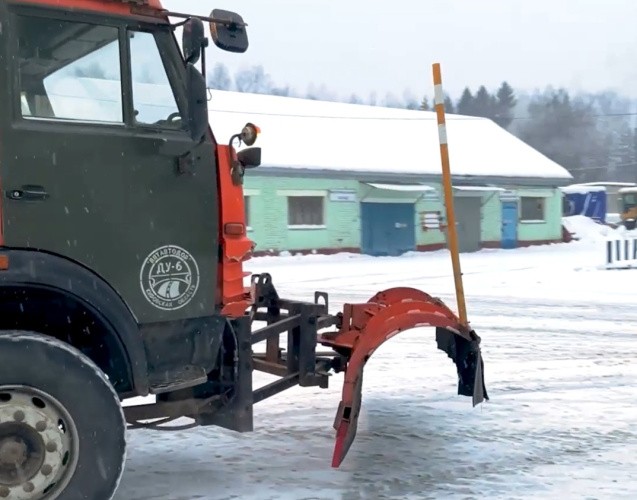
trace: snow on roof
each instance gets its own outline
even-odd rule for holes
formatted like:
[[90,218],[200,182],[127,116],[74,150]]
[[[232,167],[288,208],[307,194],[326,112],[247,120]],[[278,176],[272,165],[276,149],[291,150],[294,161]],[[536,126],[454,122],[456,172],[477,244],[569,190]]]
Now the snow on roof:
[[560,187],[561,191],[567,194],[585,194],[595,192],[605,192],[607,187],[598,185],[576,184]]
[[[256,123],[263,130],[257,143],[262,149],[262,168],[276,167],[375,173],[441,175],[441,165],[436,116],[434,112],[417,111],[234,92],[211,90],[209,106],[211,127],[218,141],[224,144],[248,122]],[[546,157],[488,119],[448,114],[447,125],[452,175],[467,176],[518,178],[522,177],[566,180],[573,178],[566,169]],[[113,122],[121,121],[121,98],[119,81],[63,76],[48,81],[46,85],[56,116],[79,119],[87,117]],[[174,100],[168,86],[136,82],[134,89],[137,111],[149,121],[164,119],[174,110]]]
[[606,182],[602,181],[598,181],[596,182],[591,182],[581,183],[578,185],[587,186],[595,186],[618,187],[630,187],[637,186],[637,183],[625,182],[620,182],[610,181]]
[[394,184],[372,183],[368,183],[366,184],[376,189],[392,191],[413,192],[428,192],[437,191],[434,187],[429,186],[420,184],[413,184],[409,185],[405,184]]
[[486,186],[459,186],[455,185],[453,188],[460,191],[470,191],[493,192],[505,192],[506,190],[500,187]]
[[635,187],[628,187],[619,189],[618,193],[622,194],[631,193],[637,193],[637,186]]
[[[262,131],[258,143],[262,148],[262,165],[298,169],[338,170],[376,173],[441,174],[441,165],[436,114],[431,112],[309,100],[294,98],[220,91],[211,91],[212,99],[209,106],[211,126],[218,140],[224,143],[248,121],[258,125]],[[447,115],[447,126],[452,174],[461,176],[527,177],[531,178],[572,179],[568,171],[488,119],[455,115]]]

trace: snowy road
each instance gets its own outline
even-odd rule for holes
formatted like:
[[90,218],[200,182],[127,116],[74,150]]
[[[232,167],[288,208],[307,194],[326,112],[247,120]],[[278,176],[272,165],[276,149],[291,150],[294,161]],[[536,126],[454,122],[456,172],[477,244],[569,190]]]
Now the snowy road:
[[[176,433],[137,431],[130,434],[129,460],[117,500],[263,499],[454,498],[637,498],[637,291],[637,271],[599,271],[594,268],[602,258],[593,242],[509,251],[486,251],[462,257],[470,320],[483,341],[487,389],[492,401],[472,409],[470,399],[456,396],[455,368],[445,354],[435,348],[433,329],[412,330],[383,346],[368,363],[359,434],[341,470],[330,469],[334,433],[331,426],[340,396],[342,375],[332,377],[330,390],[297,388],[256,406],[256,432],[242,436],[215,428],[202,428]],[[258,258],[250,263],[251,272],[271,272],[282,295],[310,298],[316,288],[330,292],[334,312],[345,300],[360,301],[389,286],[412,285],[439,296],[455,308],[448,253],[440,252],[390,259],[355,256]]]

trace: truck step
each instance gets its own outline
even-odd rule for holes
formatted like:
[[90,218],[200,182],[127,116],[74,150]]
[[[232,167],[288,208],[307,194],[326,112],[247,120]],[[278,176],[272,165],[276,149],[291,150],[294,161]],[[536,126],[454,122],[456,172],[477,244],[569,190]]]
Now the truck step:
[[178,390],[198,385],[207,382],[207,375],[206,371],[203,367],[191,365],[187,365],[176,369],[161,371],[150,376],[150,394],[159,394]]

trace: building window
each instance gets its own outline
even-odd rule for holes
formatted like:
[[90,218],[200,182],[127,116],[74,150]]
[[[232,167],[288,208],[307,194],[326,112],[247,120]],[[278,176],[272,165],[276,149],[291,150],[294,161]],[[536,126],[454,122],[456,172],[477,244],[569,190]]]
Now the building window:
[[542,197],[521,197],[521,209],[520,220],[524,222],[545,222],[545,207],[546,199]]
[[320,196],[292,196],[288,198],[288,225],[292,227],[302,227],[313,228],[325,226],[324,213],[324,197]]

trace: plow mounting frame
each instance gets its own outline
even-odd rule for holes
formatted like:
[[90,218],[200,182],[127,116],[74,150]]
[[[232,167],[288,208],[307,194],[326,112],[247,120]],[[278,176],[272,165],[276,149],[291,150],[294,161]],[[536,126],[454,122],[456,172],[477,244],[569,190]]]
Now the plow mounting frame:
[[[147,419],[188,417],[194,419],[197,425],[214,425],[240,432],[253,431],[253,406],[295,386],[328,388],[331,374],[344,372],[342,395],[333,424],[337,434],[331,465],[339,468],[354,440],[361,406],[363,373],[366,362],[382,344],[401,332],[418,327],[434,327],[437,347],[446,353],[456,366],[458,378],[458,394],[471,397],[474,406],[488,399],[485,387],[479,337],[469,328],[461,324],[457,316],[440,300],[416,289],[403,287],[380,291],[365,303],[345,304],[342,311],[334,315],[329,313],[329,301],[327,293],[315,292],[313,303],[280,298],[268,273],[252,276],[254,304],[246,314],[227,319],[234,346],[226,356],[226,370],[231,372],[230,383],[225,379],[225,387],[232,386],[231,390],[220,394],[212,380],[199,392],[196,387],[174,399],[170,395],[155,404],[124,408],[129,423]],[[253,374],[255,370],[276,376],[277,380],[257,389],[253,389]],[[263,352],[255,352],[253,346],[266,342]],[[263,327],[255,329],[255,322],[265,323]],[[282,346],[281,335],[286,337]],[[322,345],[326,350],[318,351]]]

